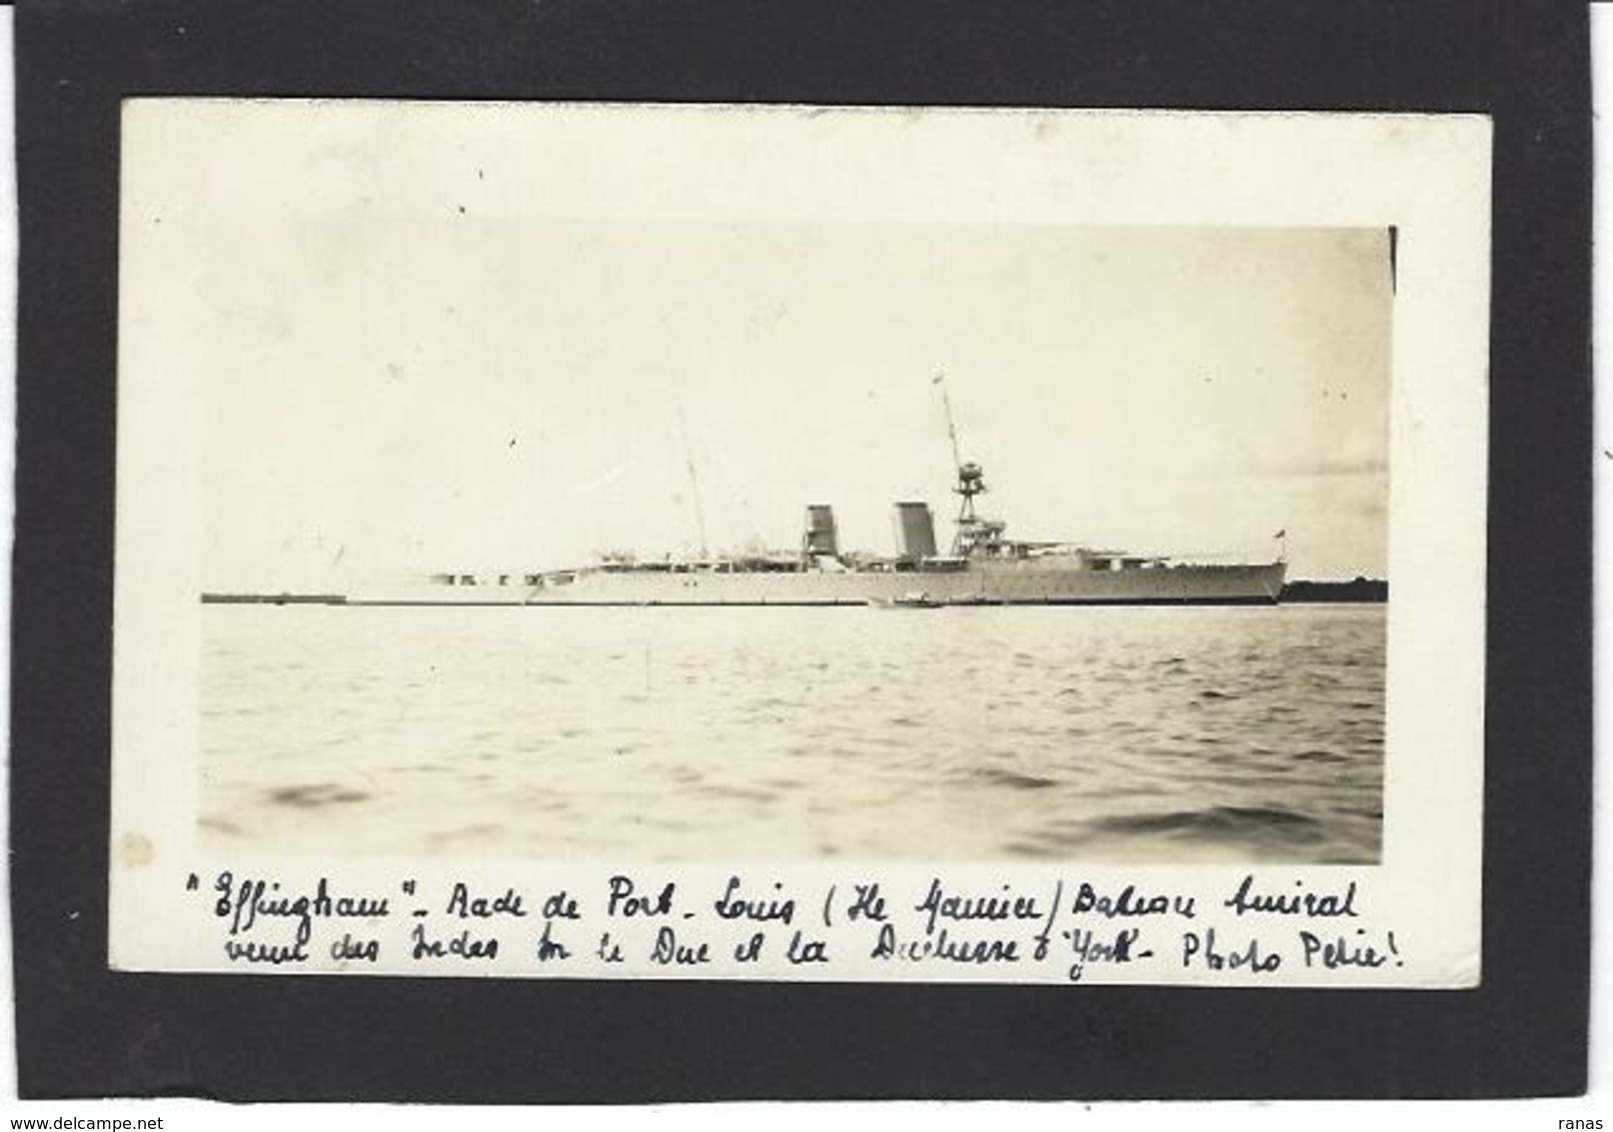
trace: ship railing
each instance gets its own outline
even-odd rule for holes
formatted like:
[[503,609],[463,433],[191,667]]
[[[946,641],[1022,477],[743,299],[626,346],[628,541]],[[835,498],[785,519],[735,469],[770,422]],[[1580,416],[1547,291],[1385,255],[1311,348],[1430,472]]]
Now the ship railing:
[[1248,551],[1194,551],[1192,552],[1178,552],[1160,556],[1159,560],[1173,567],[1194,566],[1246,566],[1269,565],[1273,560],[1261,557]]

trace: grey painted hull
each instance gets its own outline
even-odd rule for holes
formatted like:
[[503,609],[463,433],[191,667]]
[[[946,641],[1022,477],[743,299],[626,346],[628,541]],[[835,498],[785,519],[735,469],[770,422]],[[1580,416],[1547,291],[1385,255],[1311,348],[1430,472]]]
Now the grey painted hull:
[[1109,570],[1053,566],[1030,560],[972,565],[968,570],[928,572],[688,572],[595,570],[547,577],[538,586],[521,583],[468,585],[420,584],[368,588],[347,594],[347,604],[401,605],[738,606],[859,606],[918,593],[944,603],[979,605],[1235,605],[1276,603],[1283,589],[1284,563],[1249,565],[1190,564]]

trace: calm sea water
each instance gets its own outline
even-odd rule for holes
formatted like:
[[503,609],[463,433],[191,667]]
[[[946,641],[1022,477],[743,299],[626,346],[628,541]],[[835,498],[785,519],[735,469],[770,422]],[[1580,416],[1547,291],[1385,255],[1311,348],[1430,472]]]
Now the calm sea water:
[[497,609],[207,606],[203,611],[202,828],[211,845],[271,850],[670,860],[982,860],[1375,862],[1381,835],[1385,618],[1383,606],[1293,606],[1252,609],[1041,608],[855,609]]

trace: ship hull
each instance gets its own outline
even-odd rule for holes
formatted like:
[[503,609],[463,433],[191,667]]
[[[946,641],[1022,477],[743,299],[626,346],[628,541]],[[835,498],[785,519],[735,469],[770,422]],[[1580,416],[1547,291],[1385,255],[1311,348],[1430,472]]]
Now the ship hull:
[[347,604],[372,605],[542,606],[861,606],[919,592],[937,602],[962,606],[1193,605],[1275,605],[1283,591],[1284,563],[1252,565],[1188,564],[1117,570],[1050,567],[1032,561],[974,564],[968,569],[947,571],[832,572],[590,571],[546,576],[534,585],[513,579],[503,584],[418,584],[360,590],[347,595]]

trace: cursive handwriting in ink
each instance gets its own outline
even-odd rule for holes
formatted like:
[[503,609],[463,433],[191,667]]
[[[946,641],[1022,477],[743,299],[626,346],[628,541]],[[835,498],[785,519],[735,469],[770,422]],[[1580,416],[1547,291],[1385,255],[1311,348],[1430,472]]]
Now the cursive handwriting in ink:
[[456,881],[447,903],[446,912],[461,919],[486,919],[504,915],[520,918],[526,916],[522,895],[510,887],[501,895],[491,899],[484,896],[474,895],[464,883]]
[[[1349,967],[1375,969],[1393,961],[1400,965],[1393,932],[1388,932],[1385,950],[1379,950],[1374,941],[1337,935],[1331,940],[1325,940],[1310,931],[1301,930],[1299,934],[1305,965],[1309,967],[1319,966],[1330,970]],[[1353,937],[1366,937],[1366,929],[1356,929]]]
[[745,963],[755,962],[759,960],[766,935],[762,932],[755,932],[745,941],[735,947],[734,954],[736,962]]
[[[1324,892],[1261,893],[1254,890],[1254,876],[1245,874],[1236,892],[1223,903],[1240,916],[1250,913],[1320,917],[1355,917],[1359,915],[1354,906],[1357,887],[1355,880],[1350,881],[1344,893]],[[1294,881],[1294,889],[1304,889],[1304,881]]]
[[795,931],[787,948],[786,959],[793,965],[828,963],[827,941],[804,937],[801,931]]
[[650,960],[659,965],[677,965],[681,966],[704,965],[711,961],[709,946],[706,942],[691,944],[681,941],[672,927],[663,925],[657,932]]
[[861,918],[883,923],[887,919],[886,902],[880,891],[880,885],[877,883],[853,885],[855,896],[847,911],[848,920],[855,921]]
[[1182,936],[1182,967],[1191,967],[1195,960],[1208,970],[1246,970],[1256,973],[1269,973],[1281,968],[1282,956],[1275,952],[1263,953],[1258,939],[1250,939],[1240,947],[1229,950],[1218,949],[1215,929],[1209,928],[1201,938],[1197,932],[1185,932]]
[[1152,896],[1138,893],[1135,885],[1126,885],[1118,895],[1113,896],[1100,892],[1090,884],[1083,882],[1078,889],[1072,910],[1074,914],[1095,913],[1106,918],[1152,916],[1173,914],[1185,919],[1193,919],[1196,913],[1194,897],[1161,894]]
[[355,938],[351,933],[344,933],[340,939],[333,942],[330,947],[330,958],[339,962],[355,961],[376,962],[379,957],[379,940]]
[[607,907],[607,915],[614,917],[645,917],[670,915],[673,910],[675,883],[669,882],[654,897],[638,894],[633,878],[618,874],[610,877]]
[[1078,928],[1064,934],[1071,942],[1074,960],[1068,971],[1068,979],[1073,982],[1080,981],[1087,965],[1104,964],[1124,964],[1154,956],[1152,950],[1138,950],[1141,928],[1118,929],[1112,936],[1099,937],[1091,930]]
[[491,960],[497,957],[499,946],[498,939],[480,939],[468,928],[462,929],[459,934],[444,941],[429,937],[423,924],[415,923],[412,933],[412,958],[417,961],[430,958],[458,958],[464,960]]
[[881,926],[870,958],[878,960],[900,959],[916,962],[934,959],[952,963],[978,965],[994,963],[1017,963],[1020,959],[1016,940],[989,939],[953,940],[947,927],[914,940],[899,936],[894,925],[887,923]]
[[542,915],[547,919],[559,919],[576,920],[580,918],[578,902],[569,896],[566,890],[561,890],[546,897],[542,904]]
[[571,955],[571,951],[553,935],[553,920],[546,920],[536,948],[536,957],[538,961],[544,963],[569,959]]
[[[787,925],[792,924],[796,909],[795,901],[791,898],[778,899],[772,898],[748,897],[741,892],[741,882],[739,877],[731,875],[724,893],[714,904],[714,909],[720,917],[726,920],[744,919],[759,922],[780,921]],[[774,890],[782,892],[782,884],[774,883]]]
[[301,963],[306,961],[308,956],[305,950],[305,942],[300,940],[293,944],[278,944],[272,945],[253,940],[239,941],[227,938],[224,942],[225,955],[232,961],[255,963],[264,963],[277,966],[289,963]]
[[295,922],[295,940],[298,945],[306,945],[312,937],[312,923],[315,918],[380,918],[389,915],[388,899],[365,896],[332,896],[328,879],[321,876],[312,895],[282,893],[280,883],[249,878],[236,882],[232,873],[226,870],[217,876],[213,888],[219,895],[214,906],[215,917],[229,920],[228,933],[231,937],[250,933],[261,918],[291,919]]
[[1001,885],[1002,895],[957,895],[948,893],[938,879],[932,879],[928,892],[914,910],[927,914],[925,934],[934,934],[940,919],[956,922],[973,921],[1038,920],[1042,918],[1036,897],[1016,894],[1008,884]]

